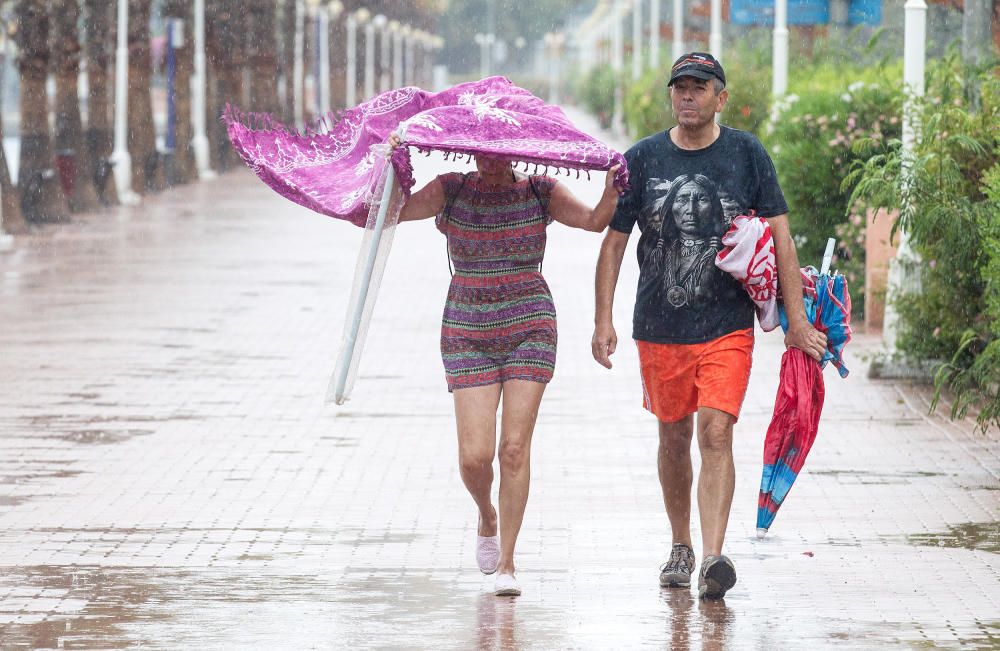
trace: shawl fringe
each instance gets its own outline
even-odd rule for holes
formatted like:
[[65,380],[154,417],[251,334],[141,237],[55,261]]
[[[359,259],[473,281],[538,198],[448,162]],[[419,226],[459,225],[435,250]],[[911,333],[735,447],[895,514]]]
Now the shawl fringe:
[[238,124],[252,132],[278,132],[299,138],[308,139],[331,132],[344,115],[345,111],[331,111],[315,119],[309,124],[300,129],[287,125],[269,112],[245,112],[227,101],[220,119],[225,125]]

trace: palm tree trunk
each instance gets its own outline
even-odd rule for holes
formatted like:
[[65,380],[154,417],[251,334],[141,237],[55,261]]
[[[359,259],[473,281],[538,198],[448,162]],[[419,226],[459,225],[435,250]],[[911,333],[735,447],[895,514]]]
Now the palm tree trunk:
[[110,117],[110,98],[109,69],[114,42],[111,27],[111,12],[116,5],[106,0],[85,0],[85,45],[87,61],[88,97],[88,115],[86,133],[86,148],[95,188],[100,199],[106,205],[118,204],[117,190],[111,171],[110,159],[113,149],[113,140]]
[[219,119],[227,102],[244,106],[243,70],[246,64],[246,24],[242,0],[215,0],[210,16],[206,20],[208,59],[214,73],[214,92],[210,94],[209,131],[209,140],[213,155],[213,166],[222,173],[234,166],[237,160],[228,140],[225,126]]
[[247,2],[250,25],[248,31],[250,35],[249,47],[250,65],[251,69],[249,107],[254,111],[266,112],[276,114],[279,108],[277,82],[278,72],[276,28],[277,8],[274,0],[251,0]]
[[128,148],[132,163],[133,188],[140,193],[162,189],[164,185],[162,170],[155,144],[155,129],[150,92],[150,83],[152,72],[149,42],[150,38],[149,24],[151,7],[151,0],[129,0],[128,33]]
[[347,62],[345,14],[341,15],[330,21],[330,42],[331,100],[331,107],[335,112],[346,108],[346,68]]
[[[20,203],[16,190],[11,181],[9,170],[4,149],[0,145],[0,207],[2,214],[0,221],[1,230],[9,234],[24,234],[30,229],[22,214]],[[0,52],[0,115],[2,115],[4,94],[6,62],[4,53]],[[0,144],[3,140],[3,121],[0,119]]]
[[21,197],[22,213],[28,221],[38,223],[68,220],[68,206],[53,164],[53,157],[48,120],[48,102],[46,87],[50,55],[48,43],[49,24],[46,0],[19,0],[17,4],[18,25],[15,37],[20,50],[18,65],[21,80],[20,125],[21,142],[18,185]]
[[191,119],[192,101],[190,84],[193,73],[193,21],[191,0],[167,0],[164,10],[165,16],[182,20],[184,27],[184,47],[174,49],[175,62],[174,94],[175,120],[175,141],[173,159],[173,183],[188,183],[197,177],[191,143],[193,136],[193,127]]
[[284,95],[281,107],[280,118],[285,124],[290,125],[294,124],[294,71],[295,45],[294,41],[295,31],[295,8],[296,0],[279,0],[283,3],[279,6],[280,18],[280,58],[281,72],[284,88]]
[[67,194],[70,209],[76,212],[91,210],[97,207],[98,199],[92,176],[89,157],[85,154],[84,139],[78,94],[78,78],[80,70],[81,49],[78,30],[79,5],[77,0],[52,0],[53,31],[51,43],[56,84],[56,124],[55,139],[56,159],[64,190]]

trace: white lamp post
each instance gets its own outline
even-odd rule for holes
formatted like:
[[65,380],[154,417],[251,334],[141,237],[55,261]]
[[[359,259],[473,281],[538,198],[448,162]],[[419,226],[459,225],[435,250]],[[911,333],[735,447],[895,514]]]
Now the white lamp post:
[[[910,208],[907,188],[917,134],[920,127],[917,100],[923,96],[925,91],[924,81],[926,52],[926,18],[927,6],[924,0],[907,0],[904,6],[904,68],[903,72],[905,97],[903,109],[902,135],[903,191],[904,211]],[[910,246],[907,232],[901,228],[899,244],[895,258],[890,261],[887,282],[887,298],[883,326],[883,342],[890,353],[895,352],[899,317],[894,302],[899,295],[920,291],[919,258]]]
[[480,78],[488,77],[491,73],[491,67],[492,49],[496,37],[492,34],[486,34],[476,33],[475,40],[480,47]]
[[549,97],[549,104],[559,104],[559,96],[561,53],[562,47],[565,42],[565,37],[563,33],[559,32],[553,33],[551,32],[544,35],[544,40],[547,50],[547,55],[549,59],[549,84],[550,88]]
[[641,76],[641,62],[642,58],[641,53],[641,10],[642,0],[633,0],[632,7],[632,50],[631,73],[632,79],[635,80]]
[[717,60],[722,61],[722,50],[723,46],[722,27],[722,0],[711,0],[710,5],[710,40],[709,42],[710,52]]
[[366,23],[364,27],[365,46],[364,89],[364,99],[367,100],[374,96],[375,92],[375,38],[376,28],[375,21],[371,20]]
[[[437,64],[437,59],[435,56],[435,61],[428,61],[429,73],[429,81],[433,90],[439,91],[446,87],[447,83],[447,71],[446,66]],[[433,45],[435,52],[440,52],[444,46],[444,39],[439,36],[433,36]]]
[[301,129],[304,125],[304,30],[305,8],[302,0],[295,0],[295,21],[293,75],[293,109],[295,125]]
[[390,22],[385,16],[380,14],[376,17],[375,21],[380,25],[379,44],[380,42],[379,71],[379,92],[385,92],[391,89],[391,62]]
[[650,34],[649,47],[650,51],[649,58],[649,63],[650,67],[657,67],[659,63],[660,27],[660,0],[650,0]]
[[[329,15],[328,8],[318,6],[317,15],[319,38],[317,57],[318,61],[318,78],[317,82],[318,106],[318,112],[320,116],[325,116],[331,111],[330,96],[330,84],[329,61],[330,57],[329,46]],[[313,0],[319,6],[321,0]]]
[[415,75],[416,44],[422,32],[416,29],[411,29],[406,36],[405,75],[404,85],[411,86],[416,84]]
[[192,101],[192,117],[193,135],[191,144],[198,174],[201,179],[214,177],[214,172],[210,169],[209,146],[207,137],[206,110],[207,76],[206,69],[205,8],[205,0],[194,0],[194,44],[193,63],[194,67]]
[[392,62],[392,88],[399,88],[403,86],[402,71],[402,35],[403,25],[397,21],[394,20],[390,22],[390,30],[392,34],[393,51]]
[[623,113],[623,90],[621,80],[621,73],[623,66],[623,43],[622,10],[624,0],[614,0],[614,5],[611,13],[612,27],[612,67],[615,72],[615,78],[614,105],[612,119],[612,129],[618,134],[624,134]]
[[357,26],[366,22],[370,12],[362,8],[348,15],[346,19],[346,41],[347,57],[345,91],[346,104],[349,109],[357,104]]
[[433,70],[436,53],[440,48],[439,42],[441,37],[429,34],[427,39],[426,52],[424,60],[424,69],[423,73],[424,79],[424,87],[430,90],[434,90]]
[[411,70],[412,46],[411,38],[416,29],[408,24],[401,27],[399,40],[400,52],[400,70],[399,72],[401,81],[400,86],[408,86],[412,83],[410,78]]
[[673,28],[672,57],[674,61],[681,56],[685,51],[684,39],[683,35],[684,27],[684,0],[673,0]]
[[128,45],[128,0],[118,0],[118,14],[116,61],[115,110],[115,143],[111,159],[119,198],[122,203],[129,204],[137,203],[139,198],[132,188],[131,158],[128,150],[127,137]]
[[772,92],[775,97],[782,97],[787,92],[788,74],[788,61],[789,33],[787,25],[787,0],[775,0],[775,16],[774,21],[772,57],[773,73],[773,88]]

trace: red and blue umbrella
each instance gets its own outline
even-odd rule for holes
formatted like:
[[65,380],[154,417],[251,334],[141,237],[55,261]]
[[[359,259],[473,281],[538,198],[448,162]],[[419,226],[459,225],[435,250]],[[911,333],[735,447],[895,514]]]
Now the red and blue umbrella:
[[[833,246],[828,246],[822,272],[808,266],[801,270],[806,315],[812,324],[827,335],[827,349],[819,363],[800,350],[793,348],[786,349],[782,359],[779,384],[773,416],[766,435],[764,447],[764,462],[758,504],[757,527],[758,538],[765,535],[801,469],[816,437],[825,395],[825,386],[821,370],[831,361],[843,379],[849,374],[843,359],[843,350],[851,338],[850,314],[851,302],[846,280],[840,273],[829,274],[828,269]],[[789,324],[783,306],[779,306],[781,325],[786,332]]]

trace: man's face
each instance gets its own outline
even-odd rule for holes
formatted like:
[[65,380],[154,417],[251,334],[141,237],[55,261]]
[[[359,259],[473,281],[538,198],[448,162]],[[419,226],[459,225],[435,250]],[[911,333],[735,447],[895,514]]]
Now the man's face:
[[716,96],[713,81],[684,76],[677,79],[670,88],[670,93],[673,115],[681,127],[695,129],[703,127],[714,121],[715,113],[720,112],[725,104],[729,93],[724,89]]

